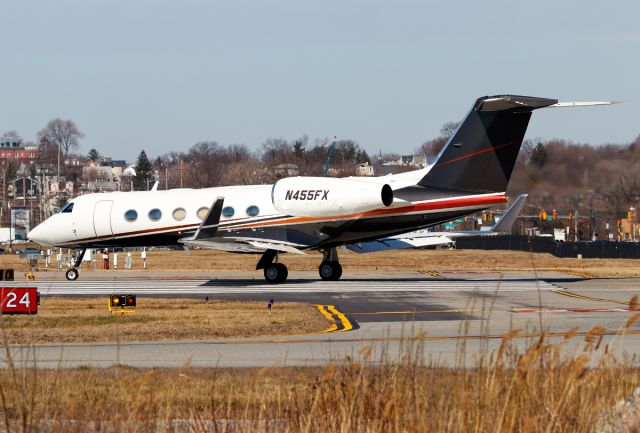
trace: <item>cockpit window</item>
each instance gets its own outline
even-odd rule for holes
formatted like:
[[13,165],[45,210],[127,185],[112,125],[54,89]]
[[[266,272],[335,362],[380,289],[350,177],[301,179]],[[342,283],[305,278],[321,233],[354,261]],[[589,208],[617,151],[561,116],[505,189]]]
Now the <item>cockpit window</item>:
[[73,209],[74,203],[73,202],[66,204],[60,211],[60,213],[71,213]]

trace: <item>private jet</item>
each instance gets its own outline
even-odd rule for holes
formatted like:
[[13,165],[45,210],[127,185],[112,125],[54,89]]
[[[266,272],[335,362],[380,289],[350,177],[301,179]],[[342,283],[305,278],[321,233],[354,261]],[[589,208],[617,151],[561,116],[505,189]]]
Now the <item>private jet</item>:
[[323,256],[318,271],[322,280],[337,280],[343,275],[337,249],[422,229],[507,202],[505,193],[533,110],[548,107],[612,104],[614,102],[560,103],[555,99],[510,95],[498,95],[478,98],[433,163],[426,168],[399,174],[376,177],[291,177],[281,179],[271,185],[248,185],[194,189],[178,189],[87,194],[74,198],[59,211],[29,232],[29,239],[44,245],[73,249],[74,263],[66,273],[66,279],[76,280],[79,275],[78,269],[87,248],[99,248],[183,245],[241,253],[261,253],[256,269],[263,269],[266,282],[283,283],[288,277],[287,267],[280,260],[281,253],[305,254],[308,250],[320,250]]

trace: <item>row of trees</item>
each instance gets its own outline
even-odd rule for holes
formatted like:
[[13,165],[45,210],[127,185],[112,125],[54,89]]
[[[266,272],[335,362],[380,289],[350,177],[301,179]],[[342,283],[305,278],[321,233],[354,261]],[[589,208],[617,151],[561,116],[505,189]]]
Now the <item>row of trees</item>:
[[[197,143],[185,152],[171,152],[158,157],[150,163],[159,174],[160,182],[168,187],[200,187],[263,183],[271,182],[282,176],[298,173],[302,175],[321,175],[333,140],[326,138],[311,141],[306,135],[294,140],[288,140],[281,138],[269,138],[262,145],[260,150],[253,152],[246,145],[240,144],[222,145],[214,141],[204,141]],[[331,165],[332,175],[353,175],[357,164],[371,161],[368,155],[354,140],[336,140]],[[136,166],[146,167],[146,153],[139,157]],[[145,179],[141,184],[147,184]]]
[[565,212],[578,210],[582,215],[588,215],[594,212],[604,212],[613,215],[624,215],[630,207],[637,207],[640,203],[640,136],[629,144],[611,144],[600,146],[593,146],[586,144],[578,144],[563,140],[535,141],[526,141],[519,157],[508,192],[513,194],[530,193],[529,203],[543,209],[556,209]]

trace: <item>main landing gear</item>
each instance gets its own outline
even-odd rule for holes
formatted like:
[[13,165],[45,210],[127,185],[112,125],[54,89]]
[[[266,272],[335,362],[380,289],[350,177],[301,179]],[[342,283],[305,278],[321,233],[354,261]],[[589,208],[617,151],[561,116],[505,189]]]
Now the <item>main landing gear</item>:
[[285,282],[288,276],[288,268],[283,264],[278,262],[278,252],[274,250],[266,250],[257,265],[255,269],[263,269],[265,280],[269,283],[275,284]]
[[67,280],[72,281],[76,281],[79,276],[79,272],[77,268],[79,268],[82,262],[86,249],[79,250],[74,250],[72,255],[74,262],[73,267],[68,270],[65,275]]
[[[255,269],[263,269],[265,280],[269,283],[275,284],[285,282],[288,276],[288,268],[283,264],[278,262],[278,252],[274,250],[266,250],[257,265]],[[323,251],[323,259],[318,269],[321,279],[327,281],[335,281],[339,280],[342,274],[342,267],[338,260],[338,255],[335,248],[331,248]]]
[[322,280],[329,281],[335,281],[339,280],[342,274],[342,267],[339,262],[337,253],[336,248],[332,248],[323,251],[323,260],[318,268],[319,274]]

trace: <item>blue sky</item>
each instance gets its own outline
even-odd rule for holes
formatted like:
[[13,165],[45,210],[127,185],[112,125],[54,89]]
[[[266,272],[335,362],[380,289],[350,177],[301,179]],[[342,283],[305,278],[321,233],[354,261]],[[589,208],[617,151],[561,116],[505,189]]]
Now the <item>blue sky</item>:
[[243,143],[256,150],[267,137],[332,136],[355,139],[369,151],[409,153],[427,139],[437,136],[443,122],[461,119],[477,96],[504,92],[573,100],[621,99],[627,102],[619,106],[536,111],[526,137],[561,138],[590,143],[631,142],[640,132],[637,103],[640,99],[640,3],[636,1],[524,1],[304,0],[172,0],[34,0],[0,2],[0,53],[4,56],[0,70],[0,132],[15,128],[28,141],[53,117],[72,118],[86,135],[80,152],[85,153],[92,147],[112,157],[133,159],[142,148],[153,156],[173,150],[185,150],[199,140],[212,139],[224,144]]

